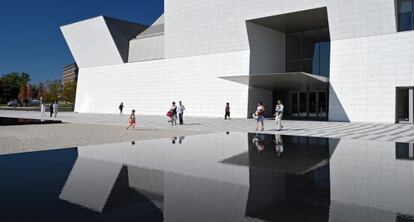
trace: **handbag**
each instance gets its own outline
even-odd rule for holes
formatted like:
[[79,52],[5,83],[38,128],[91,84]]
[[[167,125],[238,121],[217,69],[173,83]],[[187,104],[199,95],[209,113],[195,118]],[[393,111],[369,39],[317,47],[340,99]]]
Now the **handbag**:
[[172,117],[173,114],[172,111],[168,111],[166,115],[168,117]]
[[257,119],[258,117],[259,116],[255,114],[257,113],[253,113],[252,116],[254,119]]

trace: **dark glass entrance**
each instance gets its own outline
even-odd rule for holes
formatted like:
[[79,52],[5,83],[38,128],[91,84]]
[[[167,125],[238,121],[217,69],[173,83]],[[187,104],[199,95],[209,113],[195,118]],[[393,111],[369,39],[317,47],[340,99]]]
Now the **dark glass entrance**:
[[329,29],[325,27],[324,29],[320,29],[296,32],[294,33],[286,33],[286,72],[295,72],[300,71],[313,74],[329,77],[330,57],[330,42]]
[[[247,21],[246,25],[250,49],[250,62],[249,75],[245,77],[238,76],[221,78],[249,85],[249,93],[248,114],[256,111],[256,103],[259,98],[266,106],[274,109],[277,100],[281,100],[285,106],[283,118],[303,120],[328,120],[328,101],[331,45],[328,18],[328,12],[326,7],[313,9],[259,18]],[[256,32],[258,25],[284,34],[284,38],[280,39],[268,38],[267,30],[261,33]],[[266,117],[270,117],[275,113],[268,112]],[[254,36],[260,36],[260,38],[251,38]]]
[[290,109],[286,110],[288,115],[286,116],[292,119],[310,119],[327,120],[327,92],[307,92],[299,91],[297,92],[290,92]]
[[414,123],[414,88],[412,87],[397,87],[396,92],[396,122],[399,123]]

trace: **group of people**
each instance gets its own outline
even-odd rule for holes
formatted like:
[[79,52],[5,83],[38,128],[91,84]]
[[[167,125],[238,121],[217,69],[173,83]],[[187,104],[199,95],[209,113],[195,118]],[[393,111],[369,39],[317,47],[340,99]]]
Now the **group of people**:
[[[261,101],[258,101],[256,110],[252,115],[252,116],[257,122],[256,127],[256,131],[258,131],[260,126],[260,131],[264,131],[264,114],[266,113],[266,109]],[[284,106],[281,101],[282,100],[277,100],[276,102],[275,111],[275,115],[274,113],[276,125],[279,131],[283,129],[282,120],[284,110]],[[225,113],[224,118],[225,120],[229,119],[230,121],[230,104],[228,101],[225,106]]]
[[[56,118],[57,117],[58,109],[59,109],[59,105],[58,101],[53,101],[49,106],[50,117],[52,117],[54,113],[54,117]],[[40,102],[40,107],[41,115],[42,117],[46,117],[46,106],[42,99]]]
[[[180,100],[178,105],[173,101],[171,106],[169,110],[166,115],[169,119],[168,121],[172,126],[177,125],[177,119],[179,120],[179,124],[182,125],[184,124],[183,118],[185,107]],[[256,121],[256,131],[261,130],[259,131],[264,131],[264,114],[266,113],[266,109],[260,100],[257,104],[256,112],[253,113],[252,116]],[[276,125],[279,131],[283,129],[282,120],[284,110],[284,106],[281,101],[282,100],[277,100],[275,108],[275,115],[274,113]],[[136,124],[135,110],[133,109],[131,112],[128,123],[127,130],[131,127],[134,129]],[[228,101],[225,106],[225,111],[224,120],[231,119],[230,114],[230,104]],[[120,105],[119,104],[120,116],[123,116],[123,111],[124,105],[122,101]]]
[[[172,126],[177,125],[177,119],[179,120],[179,124],[182,125],[184,124],[183,117],[185,109],[185,107],[182,103],[182,101],[179,101],[178,107],[175,102],[172,102],[170,109],[167,113],[168,118],[169,118],[168,122],[171,123]],[[135,110],[133,109],[129,117],[128,123],[127,130],[131,127],[135,130],[136,122]],[[124,115],[123,114],[123,111],[124,105],[122,101],[120,105],[119,104],[120,116]]]
[[[258,131],[260,127],[261,132],[262,131],[264,131],[264,115],[266,112],[265,107],[264,107],[262,102],[260,100],[257,104],[257,108],[256,112],[252,114],[252,117],[256,119],[257,122],[256,127],[256,131]],[[276,125],[279,131],[283,129],[282,120],[284,110],[284,106],[281,101],[282,100],[277,100],[275,108],[275,115],[274,113]]]
[[171,123],[172,127],[174,125],[177,125],[177,116],[179,120],[179,124],[182,125],[184,124],[183,119],[183,118],[185,107],[182,103],[182,101],[179,101],[178,107],[175,102],[172,102],[172,104],[169,111],[167,112],[167,116],[171,119],[167,122]]

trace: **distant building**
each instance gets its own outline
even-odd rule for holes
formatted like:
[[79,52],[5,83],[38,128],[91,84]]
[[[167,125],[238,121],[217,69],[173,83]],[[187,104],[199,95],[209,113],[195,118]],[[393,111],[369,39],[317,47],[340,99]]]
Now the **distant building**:
[[78,71],[79,71],[78,67],[76,63],[75,63],[68,65],[64,67],[63,66],[62,79],[62,86],[63,86],[67,83],[74,81],[77,81],[78,75]]

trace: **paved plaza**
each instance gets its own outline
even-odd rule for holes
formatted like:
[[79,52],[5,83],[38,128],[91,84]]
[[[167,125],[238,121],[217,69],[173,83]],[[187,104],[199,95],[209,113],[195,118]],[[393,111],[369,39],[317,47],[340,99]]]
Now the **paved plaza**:
[[[287,135],[295,135],[320,137],[343,138],[386,141],[409,142],[414,142],[414,125],[404,124],[364,123],[331,122],[313,121],[289,121],[287,120],[283,122],[284,127],[283,131],[277,131],[273,120],[268,118],[265,122],[265,133],[281,133]],[[193,131],[201,133],[212,132],[236,131],[241,132],[255,132],[255,120],[251,119],[238,119],[224,120],[220,118],[185,117],[185,125],[172,126],[168,124],[166,116],[151,116],[137,115],[137,126],[144,129],[158,129],[178,131]],[[128,115],[121,116],[114,114],[81,114],[66,112],[60,112],[57,119],[68,123],[101,125],[112,126],[127,126]],[[40,118],[40,113],[31,111],[14,111],[0,110],[0,116],[7,117],[36,118]],[[55,119],[49,117],[46,119]]]

